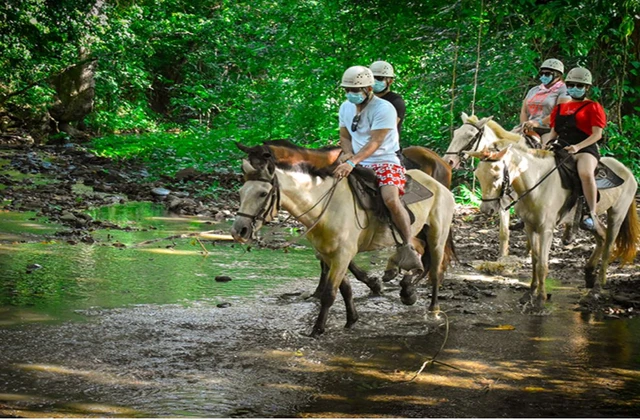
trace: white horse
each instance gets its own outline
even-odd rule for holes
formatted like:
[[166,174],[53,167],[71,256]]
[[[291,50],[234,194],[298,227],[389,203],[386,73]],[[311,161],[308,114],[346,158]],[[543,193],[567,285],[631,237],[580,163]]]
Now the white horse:
[[[475,172],[481,186],[483,202],[480,209],[488,215],[500,211],[500,202],[509,184],[520,198],[514,208],[525,224],[525,229],[531,249],[533,272],[530,290],[526,296],[536,312],[542,311],[546,299],[545,280],[548,273],[548,259],[555,227],[569,212],[565,205],[572,192],[562,187],[553,152],[542,150],[534,150],[511,143],[499,142],[495,144],[500,152],[490,152],[486,149],[468,154],[481,160]],[[609,263],[619,257],[623,264],[632,262],[636,255],[640,229],[635,203],[637,183],[631,171],[614,158],[603,157],[601,161],[625,181],[620,186],[600,191],[600,199],[597,205],[597,214],[607,214],[607,226],[605,239],[595,235],[596,247],[585,265],[585,279],[587,287],[598,293],[606,281],[606,273]],[[596,268],[600,266],[596,283]],[[616,250],[612,253],[614,242]]]
[[[479,119],[476,115],[469,116],[462,112],[463,125],[456,129],[451,142],[445,154],[444,158],[453,170],[457,168],[466,156],[465,152],[476,152],[490,147],[498,141],[515,144],[528,148],[527,140],[519,133],[512,131],[507,131],[490,117]],[[498,213],[499,219],[499,246],[498,259],[508,256],[510,232],[509,228],[510,214],[508,210],[501,209]],[[573,227],[573,217],[567,217],[565,221],[565,229],[562,240],[566,244],[570,243],[574,231]]]
[[[489,147],[500,140],[502,140],[526,146],[526,141],[523,136],[516,133],[507,131],[489,117],[479,119],[475,115],[469,116],[465,113],[462,113],[462,117],[463,125],[456,129],[451,142],[444,156],[445,161],[450,165],[452,169],[457,169],[466,156],[464,152],[477,152]],[[499,258],[506,257],[509,252],[509,227],[510,215],[508,210],[499,210]]]
[[[289,144],[287,153],[276,153],[267,145],[248,147],[238,144],[239,148],[248,154],[242,165],[245,181],[240,191],[240,207],[231,231],[233,238],[241,242],[251,240],[255,231],[276,214],[280,206],[308,228],[307,237],[322,260],[329,268],[327,282],[322,286],[321,309],[311,335],[318,336],[324,332],[329,309],[334,302],[339,288],[345,302],[347,319],[346,327],[350,327],[359,319],[353,301],[351,287],[345,275],[349,264],[358,252],[373,250],[394,245],[394,236],[387,222],[377,218],[372,211],[363,209],[349,187],[347,180],[337,180],[331,176],[338,154],[336,150],[326,149],[309,149]],[[422,261],[426,271],[418,275],[406,275],[401,282],[403,304],[414,304],[416,299],[415,283],[428,275],[433,288],[429,310],[438,311],[437,292],[450,258],[455,257],[450,230],[455,203],[452,193],[443,185],[422,171],[408,170],[412,178],[433,192],[433,197],[407,205],[416,217],[412,225],[413,243],[422,254]]]

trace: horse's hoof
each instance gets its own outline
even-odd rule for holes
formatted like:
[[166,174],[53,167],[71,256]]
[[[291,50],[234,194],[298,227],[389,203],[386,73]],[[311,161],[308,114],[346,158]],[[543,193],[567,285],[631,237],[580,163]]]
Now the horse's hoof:
[[370,284],[369,283],[370,293],[373,296],[378,297],[382,296],[383,285],[381,280],[377,278],[373,278]]
[[347,321],[344,328],[347,329],[353,328],[354,323],[355,325],[358,320],[357,316],[355,319]]
[[552,312],[545,309],[544,304],[536,303],[532,302],[528,302],[523,306],[522,313],[524,314],[536,316],[544,316],[548,315]]
[[531,304],[532,302],[532,296],[529,290],[523,294],[523,296],[519,299],[519,303],[523,305]]
[[385,271],[383,276],[382,279],[383,282],[388,282],[394,279],[399,274],[399,270],[395,268],[391,269],[389,269]]
[[404,305],[410,306],[415,304],[417,300],[418,297],[415,288],[403,288],[400,293],[401,301]]
[[319,338],[319,336],[323,334],[325,330],[322,328],[314,327],[312,331],[309,335],[309,337],[314,338]]

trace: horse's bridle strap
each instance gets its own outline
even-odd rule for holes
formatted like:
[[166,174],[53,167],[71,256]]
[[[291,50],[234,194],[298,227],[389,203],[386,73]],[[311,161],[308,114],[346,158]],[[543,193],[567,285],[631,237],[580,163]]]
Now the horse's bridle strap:
[[[509,194],[508,191],[510,187],[510,177],[507,165],[504,165],[503,170],[503,179],[500,190],[500,194],[494,198],[481,198],[481,202],[488,202],[499,201],[503,199],[505,195]],[[484,159],[482,160],[489,162],[494,160]]]
[[445,152],[445,155],[450,154],[461,156],[467,151],[471,151],[475,149],[479,143],[484,133],[484,125],[481,127],[479,127],[473,123],[469,122],[463,123],[470,125],[477,129],[478,131],[474,137],[464,146],[457,152]]

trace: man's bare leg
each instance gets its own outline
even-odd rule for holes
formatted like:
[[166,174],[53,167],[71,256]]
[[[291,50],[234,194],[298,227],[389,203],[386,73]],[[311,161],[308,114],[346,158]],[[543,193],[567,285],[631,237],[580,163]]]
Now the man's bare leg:
[[396,262],[399,268],[408,271],[416,270],[423,271],[424,268],[418,254],[413,247],[410,242],[412,236],[411,233],[410,218],[406,210],[400,201],[399,190],[396,186],[381,186],[381,194],[385,204],[391,215],[392,221],[399,232],[402,239],[403,245],[399,247],[395,255],[391,257],[392,261]]

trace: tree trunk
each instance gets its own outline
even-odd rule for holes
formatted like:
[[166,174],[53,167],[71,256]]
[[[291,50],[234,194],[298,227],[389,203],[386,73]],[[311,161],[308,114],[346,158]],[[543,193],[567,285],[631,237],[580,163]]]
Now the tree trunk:
[[[95,97],[95,83],[94,79],[97,61],[86,61],[90,53],[91,40],[88,34],[82,42],[83,46],[79,49],[79,65],[73,66],[54,78],[52,84],[56,91],[57,97],[49,112],[56,125],[58,131],[65,132],[78,140],[84,137],[82,131],[84,118],[92,111]],[[87,17],[87,26],[94,18],[101,17],[104,0],[96,0]]]

